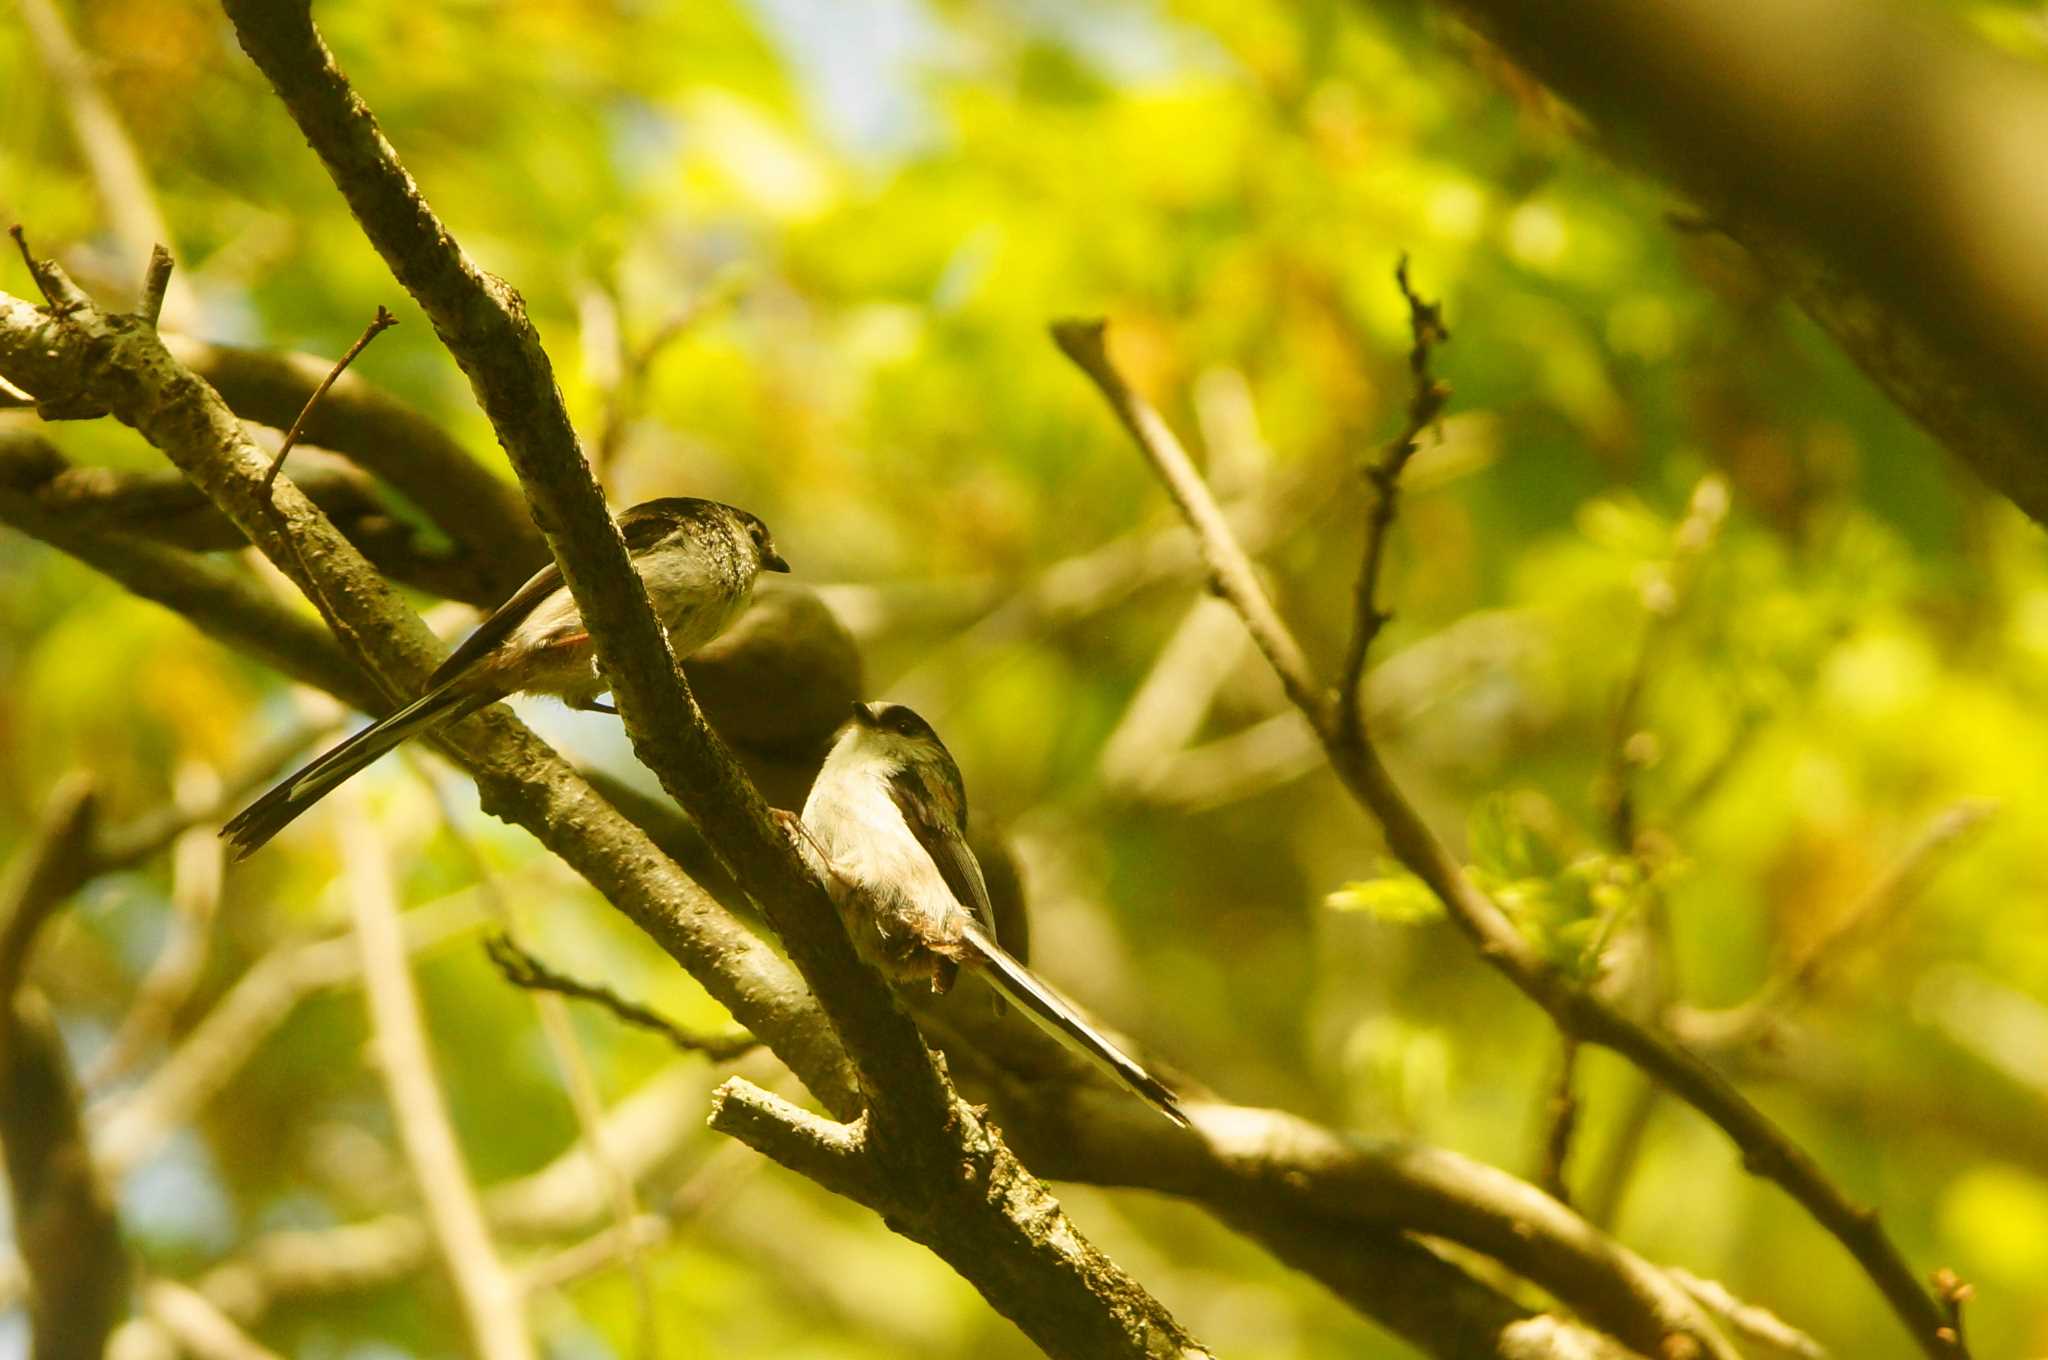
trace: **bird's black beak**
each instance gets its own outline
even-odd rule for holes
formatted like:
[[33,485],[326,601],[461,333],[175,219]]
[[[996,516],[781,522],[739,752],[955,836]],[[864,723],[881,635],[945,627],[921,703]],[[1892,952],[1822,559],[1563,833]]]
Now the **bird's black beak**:
[[876,718],[872,705],[857,701],[851,705],[851,721],[855,724],[862,727],[872,727],[876,725]]
[[761,564],[764,570],[781,573],[789,573],[791,568],[784,558],[777,552],[771,548],[763,547],[761,555]]

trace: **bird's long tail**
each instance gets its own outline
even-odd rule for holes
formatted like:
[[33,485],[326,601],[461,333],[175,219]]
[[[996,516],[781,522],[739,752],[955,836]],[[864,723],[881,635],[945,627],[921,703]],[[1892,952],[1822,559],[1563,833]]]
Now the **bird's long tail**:
[[978,957],[977,968],[1000,995],[1023,1011],[1034,1023],[1181,1127],[1191,1127],[1173,1091],[1086,1021],[1071,1003],[1003,948],[978,921],[968,921],[963,938]]
[[407,739],[490,704],[491,696],[442,688],[435,689],[356,733],[293,774],[227,823],[219,834],[230,842],[236,861],[247,857],[334,788]]

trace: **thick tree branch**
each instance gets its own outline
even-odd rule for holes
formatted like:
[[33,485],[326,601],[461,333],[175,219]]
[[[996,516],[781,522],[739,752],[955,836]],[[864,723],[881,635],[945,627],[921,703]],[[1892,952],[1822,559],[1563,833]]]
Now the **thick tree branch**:
[[[444,652],[416,617],[285,475],[267,503],[260,486],[268,460],[211,388],[178,366],[151,330],[134,318],[103,313],[87,304],[57,316],[0,293],[0,373],[36,394],[86,391],[164,452],[310,597],[324,600],[350,648],[395,696],[413,694]],[[810,1001],[789,966],[673,867],[638,828],[621,818],[553,753],[500,710],[478,716],[444,735],[443,745],[476,772],[486,809],[528,828],[689,969],[743,1026],[773,1045],[814,1091],[847,1102],[851,1091],[835,1040],[811,1021]],[[364,693],[364,681],[353,677],[338,686],[353,697]],[[362,706],[381,712],[389,703],[363,694]],[[269,653],[258,638],[251,650]]]
[[[700,922],[670,923],[666,918],[686,896],[670,896],[675,871],[652,849],[638,832],[629,829],[614,837],[609,808],[576,792],[578,785],[553,783],[556,766],[545,756],[533,764],[522,763],[520,737],[497,735],[517,727],[475,723],[464,729],[450,746],[476,763],[489,799],[493,789],[514,791],[505,804],[573,864],[585,859],[596,866],[590,876],[609,894],[657,914],[650,930],[676,954],[693,940],[738,939],[737,951],[719,949],[712,973],[713,989],[749,986],[750,951],[758,948],[749,937],[719,935]],[[115,1165],[131,1164],[146,1145],[189,1117],[193,1106],[218,1079],[200,1074],[231,1069],[234,1052],[246,1052],[246,1041],[225,1036],[265,1031],[276,1008],[329,975],[315,960],[325,955],[311,954],[276,972],[260,967],[267,981],[260,989],[250,977],[249,1007],[233,1006],[238,1015],[247,1008],[253,1017],[246,1025],[223,1013],[217,1027],[211,1019],[181,1049],[163,1075],[168,1081],[177,1070],[176,1093],[154,1080],[144,1090],[155,1094],[120,1112],[106,1130],[101,1153]],[[296,530],[334,547],[316,557],[334,577],[329,593],[345,616],[353,619],[356,635],[374,638],[390,665],[410,665],[405,640],[417,626],[408,615],[383,615],[364,601],[374,595],[375,578],[307,511],[293,509],[288,478],[278,484],[279,504],[293,514]],[[1178,1190],[1221,1212],[1226,1202],[1237,1206],[1233,1214],[1267,1217],[1280,1224],[1296,1213],[1284,1201],[1287,1172],[1285,1158],[1275,1155],[1259,1174],[1201,1184],[1190,1179]],[[221,487],[237,513],[262,527],[264,520],[254,492],[264,462],[261,450],[232,443],[240,429],[221,411],[227,430],[218,436],[230,452],[242,449],[227,468],[211,468],[220,455],[199,435],[179,448],[179,458],[207,470],[203,479]],[[1070,1072],[1053,1087],[1035,1086],[1032,1099],[1003,1104],[1003,1121],[1027,1146],[1061,1147],[1073,1118],[1067,1102],[1073,1079]],[[1372,1282],[1381,1278],[1372,1251],[1361,1245],[1362,1256],[1347,1255],[1324,1262],[1317,1272],[1346,1298],[1394,1325],[1411,1301],[1392,1281],[1375,1295]],[[345,1238],[319,1247],[308,1241],[304,1267],[334,1282],[361,1276],[373,1259],[381,1271],[393,1258],[383,1237],[373,1250],[363,1232],[347,1228]],[[785,1057],[796,1050],[798,1070],[805,1070],[801,1044],[808,1042],[826,1059],[837,1050],[815,1011],[805,1011],[801,990],[791,994],[791,1011],[780,1010],[774,996],[752,1002],[753,1012],[786,1016],[782,1030],[770,1039]],[[1148,1120],[1158,1128],[1125,1128],[1119,1135],[1129,1150],[1120,1163],[1128,1167],[1151,1165],[1157,1158],[1135,1150],[1166,1148],[1179,1136],[1156,1119]],[[83,364],[84,340],[58,329],[20,340],[21,349],[60,341],[59,363]],[[1126,1177],[1112,1164],[1092,1173],[1081,1165],[1051,1162],[1045,1165],[1075,1179],[1148,1185],[1153,1181]],[[185,387],[178,386],[172,407],[180,419],[165,419],[165,427],[213,429],[205,416],[184,403]],[[1495,1240],[1509,1233],[1520,1210],[1504,1205],[1480,1214],[1498,1218],[1497,1228],[1471,1232],[1479,1240]],[[13,372],[7,318],[17,315],[0,302],[0,372]],[[1425,1218],[1448,1237],[1464,1231],[1456,1214],[1433,1212]],[[999,1062],[1008,1063],[1018,1056],[1009,1034],[986,1046]],[[359,671],[341,661],[342,668],[358,691],[368,688]],[[1433,1352],[1446,1355],[1475,1353],[1457,1349],[1448,1335]],[[1503,1337],[1496,1355],[1522,1354]],[[30,323],[39,329],[46,323],[29,308]],[[206,1057],[217,1049],[230,1055],[222,1062]],[[744,1019],[747,1003],[727,1003]],[[364,1253],[359,1261],[351,1245],[361,1238]],[[1105,1116],[1092,1112],[1078,1117],[1092,1123]],[[266,600],[270,612],[288,619],[300,616],[284,614]],[[424,1237],[413,1236],[414,1249],[425,1251]],[[146,572],[139,572],[133,584],[147,587]],[[152,405],[165,395],[159,392],[139,404]],[[261,541],[275,551],[275,536],[262,536]],[[221,1043],[200,1040],[218,1030]],[[1460,1273],[1466,1289],[1482,1288]],[[602,1207],[601,1191],[592,1190],[598,1209]],[[1545,1270],[1532,1266],[1533,1278],[1541,1279]],[[434,653],[429,649],[419,664],[423,667]],[[808,1069],[814,1077],[820,1065],[813,1061]],[[1387,1173],[1398,1178],[1406,1173],[1394,1168]],[[1104,1092],[1105,1102],[1121,1098]],[[1430,1192],[1419,1189],[1418,1196],[1426,1200]],[[694,886],[675,891],[694,894]],[[529,782],[515,782],[515,772]],[[362,703],[375,703],[374,693]]]
[[838,1032],[859,1080],[867,1115],[865,1144],[892,1188],[890,1223],[943,1256],[1043,1347],[1058,1355],[1162,1354],[1193,1347],[1162,1307],[1084,1243],[1043,1190],[1014,1206],[1005,1197],[1035,1184],[951,1090],[911,1021],[897,1007],[879,976],[857,959],[830,899],[734,759],[708,728],[682,677],[572,429],[548,359],[515,291],[474,267],[440,224],[321,42],[305,5],[225,0],[242,45],[273,85],[394,275],[419,302],[463,370],[518,473],[592,636],[636,752],[693,817],[762,908]]
[[1130,389],[1106,358],[1100,323],[1060,323],[1053,328],[1056,341],[1099,386],[1201,538],[1224,597],[1237,607],[1295,703],[1317,729],[1336,774],[1381,826],[1391,853],[1430,888],[1485,961],[1545,1010],[1563,1034],[1616,1051],[1709,1118],[1737,1145],[1747,1169],[1780,1185],[1851,1252],[1925,1352],[1939,1360],[1966,1354],[1936,1301],[1925,1290],[1872,1211],[1855,1205],[1801,1148],[1718,1073],[1672,1039],[1635,1021],[1554,967],[1490,897],[1478,888],[1396,785],[1363,729],[1341,725],[1331,700],[1309,672],[1299,646],[1277,614],[1186,453],[1158,413]]
[[[72,544],[82,535],[116,534],[196,552],[237,550],[249,545],[239,530],[190,482],[175,473],[137,473],[72,465],[42,436],[22,431],[0,431],[0,498],[0,515],[37,537],[48,537],[23,517],[7,513],[17,496],[34,498],[37,523],[63,528]],[[477,559],[428,544],[380,500],[370,479],[337,457],[302,449],[294,465],[298,486],[383,574],[400,583],[483,607],[501,602],[498,566],[482,570]]]
[[[484,797],[497,797],[493,789],[515,793],[505,801],[514,812],[571,863],[589,859],[595,867],[590,876],[607,895],[640,904],[636,908],[653,913],[653,924],[643,922],[673,953],[686,954],[686,945],[696,938],[722,938],[744,940],[737,950],[714,950],[718,968],[713,970],[713,992],[720,987],[748,987],[749,952],[759,947],[749,938],[705,933],[705,927],[686,919],[682,925],[667,920],[678,902],[689,898],[670,894],[676,876],[664,858],[648,847],[635,830],[612,835],[608,808],[577,793],[579,784],[554,784],[556,765],[545,757],[532,764],[522,764],[522,757],[509,759],[497,752],[523,752],[519,737],[497,737],[485,723],[472,723],[450,746],[468,754],[483,774]],[[293,507],[289,478],[279,484],[279,504],[292,515],[297,531],[324,545],[332,545],[325,555],[315,552],[315,560],[325,562],[338,587],[329,591],[356,622],[356,634],[375,638],[390,665],[407,666],[409,653],[402,641],[417,629],[409,614],[382,614],[370,603],[378,592],[374,575],[346,555],[346,548],[308,511]],[[215,469],[208,459],[220,459],[203,435],[178,446],[178,459],[203,470],[204,480],[221,488],[228,504],[258,527],[262,543],[276,552],[275,536],[264,533],[264,517],[254,494],[262,463],[262,451],[247,446],[226,469]],[[153,1098],[123,1112],[106,1130],[103,1155],[112,1155],[115,1166],[132,1161],[141,1146],[187,1118],[196,1096],[185,1095],[167,1102]],[[807,1038],[797,1030],[806,1026],[813,1052],[828,1056],[836,1052],[828,1032],[818,1022],[814,1012],[801,1012],[801,990],[792,995],[799,1012],[781,1012],[771,990],[775,978],[770,975],[770,996],[751,1004],[727,1002],[737,1017],[749,1012],[792,1016],[772,1042],[785,1058],[795,1048],[799,1071],[805,1071],[801,1048]],[[68,363],[82,367],[83,339],[60,330],[42,331],[46,321],[32,309],[27,309],[34,338],[16,338],[19,348],[10,348],[8,317],[21,317],[0,300],[0,371],[13,374],[16,368],[8,356],[56,340],[59,344],[59,369]],[[1022,1133],[1037,1123],[1036,1140],[1054,1136],[1043,1131],[1055,1126],[1064,1107],[1056,1087],[1054,1100],[1033,1100],[1005,1110],[1006,1122]],[[171,406],[181,420],[164,420],[164,428],[222,428],[215,438],[225,439],[224,449],[238,449],[240,430],[223,411],[218,413],[224,426],[209,426],[205,417],[186,405],[186,388],[174,384],[177,399]],[[1355,1303],[1368,1298],[1373,1272],[1361,1262],[1369,1258],[1324,1261],[1318,1278],[1334,1278],[1350,1272],[1353,1283],[1338,1290]],[[1389,1286],[1378,1298],[1378,1307],[1361,1304],[1378,1317],[1397,1317],[1405,1305],[1400,1289]],[[1138,1147],[1162,1148],[1174,1133],[1159,1123],[1159,1128],[1123,1133]],[[1110,1184],[1124,1184],[1116,1170],[1085,1171],[1085,1167],[1066,1167],[1060,1174]],[[1273,1161],[1272,1174],[1261,1183],[1267,1196],[1283,1193],[1287,1175],[1282,1161]],[[1185,1192],[1212,1206],[1221,1206],[1224,1197],[1220,1186],[1194,1186],[1191,1181]],[[328,1247],[319,1247],[312,1255],[323,1262],[339,1262],[349,1257],[341,1242]],[[179,1053],[191,1052],[195,1058],[214,1045],[201,1045],[198,1034]],[[141,408],[153,408],[165,395],[159,391],[146,399],[137,398],[137,419]],[[300,975],[296,968],[282,976],[290,995],[297,995],[297,985],[288,979]],[[365,688],[358,671],[347,668],[355,688]],[[192,1071],[219,1069],[219,1063],[195,1063]],[[379,1263],[389,1259],[382,1246],[370,1252]],[[251,992],[253,1005],[267,1013],[274,1002],[255,1002]],[[1151,1157],[1127,1157],[1131,1166],[1151,1161]],[[433,652],[429,649],[417,665],[425,667]],[[513,771],[524,775],[530,782],[514,782]],[[813,1060],[808,1070],[814,1078],[820,1064]],[[1513,1224],[1513,1214],[1501,1218],[1502,1227]],[[726,980],[719,984],[716,969],[725,969]],[[212,1090],[204,1078],[194,1090]],[[1269,1203],[1274,1213],[1285,1213],[1275,1201]],[[1504,1343],[1500,1354],[1517,1354]],[[146,416],[154,429],[159,416]],[[997,1046],[1005,1062],[1011,1054]],[[517,731],[509,722],[501,731]],[[692,886],[675,892],[695,893]],[[145,367],[157,361],[145,357]],[[244,1025],[226,1027],[241,1032]],[[803,1014],[802,1022],[795,1022],[796,1014]],[[146,1090],[156,1090],[156,1080]],[[211,1021],[202,1032],[211,1032]],[[1439,1354],[1463,1354],[1446,1350]],[[1149,1184],[1144,1179],[1132,1184]],[[815,1078],[810,1085],[817,1090]]]
[[[488,471],[434,421],[352,372],[339,377],[307,420],[301,437],[309,444],[341,454],[397,489],[458,545],[471,572],[480,579],[478,605],[496,605],[546,560],[547,548],[516,487]],[[332,365],[312,355],[243,349],[172,334],[163,337],[170,354],[217,390],[229,407],[242,418],[281,430],[289,427]]]

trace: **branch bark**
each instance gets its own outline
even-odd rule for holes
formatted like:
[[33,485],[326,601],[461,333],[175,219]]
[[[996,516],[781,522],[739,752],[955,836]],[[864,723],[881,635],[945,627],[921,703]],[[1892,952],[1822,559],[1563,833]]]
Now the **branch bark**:
[[1473,883],[1393,780],[1364,728],[1341,717],[1336,700],[1313,676],[1296,640],[1276,612],[1184,449],[1155,409],[1132,391],[1107,357],[1101,322],[1065,322],[1054,325],[1054,339],[1103,393],[1194,528],[1222,593],[1238,610],[1287,691],[1319,734],[1333,769],[1365,810],[1378,821],[1393,855],[1428,886],[1483,959],[1544,1010],[1564,1035],[1616,1051],[1714,1122],[1740,1150],[1746,1168],[1780,1185],[1849,1250],[1926,1353],[1938,1360],[1965,1355],[1960,1338],[1881,1226],[1874,1211],[1855,1205],[1800,1147],[1719,1074],[1676,1041],[1633,1020],[1553,966],[1493,900]]
[[460,366],[513,463],[594,641],[636,753],[703,828],[708,841],[755,897],[845,1045],[867,1114],[860,1141],[892,1191],[887,1222],[934,1249],[1050,1354],[1146,1356],[1200,1351],[1165,1310],[1085,1243],[1050,1198],[951,1091],[939,1066],[878,975],[859,961],[830,901],[731,754],[708,728],[672,655],[569,422],[549,361],[514,289],[473,266],[435,216],[315,32],[307,5],[225,0],[239,39],[319,155],[373,246],[426,313]]
[[[449,746],[477,770],[487,798],[526,825],[624,907],[679,959],[703,948],[713,961],[686,963],[699,977],[742,998],[727,1003],[738,1018],[767,1015],[771,1023],[753,1026],[817,1090],[835,1072],[843,1083],[827,1108],[859,1109],[830,1033],[788,971],[725,918],[695,915],[696,890],[651,846],[510,722],[477,721],[455,735]],[[1000,1116],[1034,1165],[1071,1179],[1159,1188],[1188,1196],[1237,1224],[1266,1222],[1277,1241],[1303,1213],[1287,1190],[1290,1174],[1285,1138],[1270,1139],[1264,1158],[1235,1160],[1236,1171],[1183,1177],[1172,1187],[1142,1168],[1172,1163],[1177,1134],[1167,1126],[1118,1129],[1116,1156],[1094,1151],[1055,1155],[1068,1142],[1072,1124],[1116,1122],[1106,1106],[1077,1112],[1070,1102],[1092,1094],[1064,1068],[1019,1087],[1026,1097],[997,1099]],[[1415,1306],[1403,1272],[1381,1265],[1391,1246],[1378,1234],[1402,1228],[1495,1243],[1513,1238],[1522,1206],[1466,1195],[1462,1211],[1416,1208],[1412,1225],[1385,1201],[1338,1209],[1348,1223],[1373,1223],[1355,1230],[1356,1245],[1309,1268],[1344,1298],[1398,1329]],[[194,467],[302,583],[313,579],[251,502],[264,465],[262,451],[244,443],[229,413],[202,402],[203,387],[174,384],[170,392],[146,386],[132,396],[131,420],[184,435],[174,454]],[[407,640],[422,635],[410,614],[380,612],[380,582],[314,514],[294,502],[288,477],[278,484],[279,505],[294,533],[306,534],[328,583],[324,589],[357,638],[371,639],[371,655],[396,670],[428,664]],[[72,314],[65,327],[51,327],[37,310],[0,298],[0,373],[21,372],[16,356],[57,348],[39,382],[82,370],[90,346],[109,342],[109,331],[88,313]],[[304,1265],[336,1287],[390,1265],[389,1241],[361,1224],[317,1245],[308,1240]],[[101,1152],[117,1165],[133,1160],[138,1146],[189,1116],[190,1093],[167,1105],[154,1098],[118,1115],[106,1130]],[[1471,1332],[1449,1326],[1433,1339],[1415,1330],[1404,1331],[1436,1355],[1528,1355],[1528,1329],[1490,1333],[1495,1350],[1477,1349]],[[954,1054],[1033,1069],[1032,1037],[1007,1032],[994,1038],[976,1034]],[[1503,1306],[1499,1296],[1446,1263],[1441,1268],[1482,1315]],[[1400,1164],[1387,1163],[1377,1175],[1413,1182],[1406,1205],[1428,1205],[1437,1191]],[[1519,1265],[1559,1294],[1569,1292],[1540,1252],[1528,1252]],[[256,592],[262,606],[248,632],[258,637],[274,618],[298,619]],[[343,660],[342,674],[367,706],[378,701],[363,672]],[[105,560],[102,540],[78,534],[78,552],[97,564]],[[147,590],[150,571],[137,569],[132,584]],[[1519,1309],[1517,1322],[1555,1326]],[[1661,1304],[1626,1304],[1650,1317]],[[407,1240],[426,1250],[416,1221]],[[179,1051],[201,1056],[198,1035]],[[131,356],[117,351],[106,363],[125,365]],[[1570,1332],[1565,1332],[1556,1354],[1570,1353]],[[145,344],[121,329],[118,342]],[[304,658],[285,662],[305,674]]]
[[[365,668],[336,680],[341,691],[372,713],[386,710],[390,695],[414,694],[444,651],[420,621],[285,475],[267,503],[261,491],[268,460],[214,391],[176,363],[149,328],[133,317],[106,314],[87,304],[56,316],[0,293],[0,373],[37,396],[85,393],[166,453],[308,597],[325,603],[347,651]],[[500,709],[469,720],[444,736],[442,745],[476,773],[486,809],[531,831],[699,978],[741,1024],[771,1044],[821,1098],[849,1101],[852,1088],[834,1039],[811,1022],[810,1004],[800,980],[768,946],[736,923],[553,753]],[[139,579],[156,563],[131,548],[121,553],[120,571]],[[217,619],[227,591],[217,589],[204,602]],[[275,653],[260,637],[249,648],[266,657]]]
[[[516,487],[488,471],[436,422],[356,374],[346,373],[326,392],[301,433],[307,443],[339,453],[388,483],[417,506],[463,550],[463,558],[479,582],[479,606],[495,606],[546,561],[547,548]],[[163,340],[173,356],[216,389],[237,416],[283,431],[290,426],[332,365],[313,355],[252,350],[168,333]]]

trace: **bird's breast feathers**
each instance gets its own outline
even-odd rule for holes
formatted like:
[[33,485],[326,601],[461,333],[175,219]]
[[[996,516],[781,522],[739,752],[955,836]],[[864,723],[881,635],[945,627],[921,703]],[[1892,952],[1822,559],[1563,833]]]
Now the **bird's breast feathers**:
[[866,909],[903,912],[923,917],[932,929],[961,909],[926,849],[911,830],[888,790],[886,762],[836,754],[819,776],[801,818],[832,862],[835,893],[858,889],[852,896],[869,898]]

